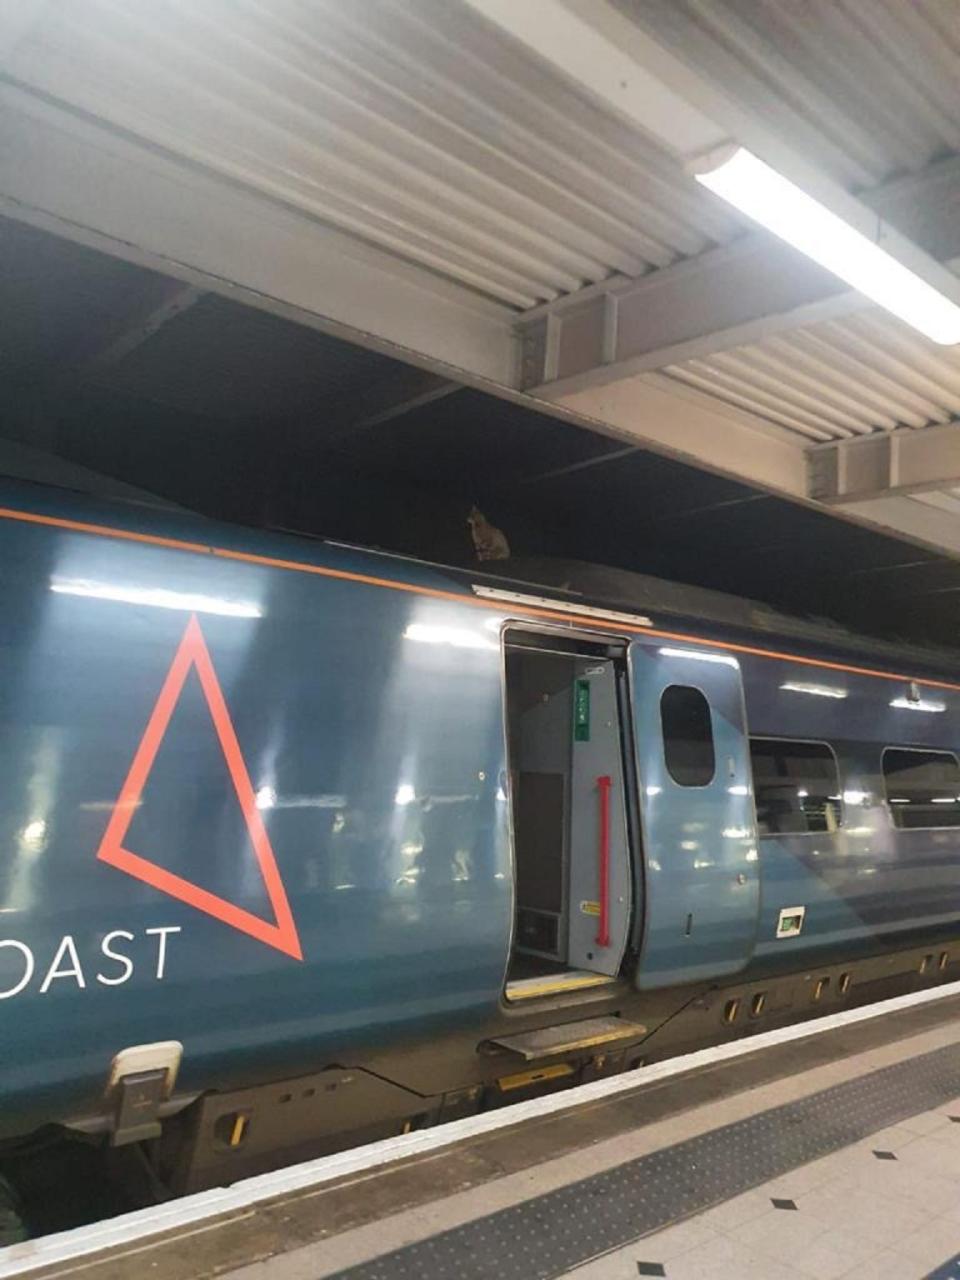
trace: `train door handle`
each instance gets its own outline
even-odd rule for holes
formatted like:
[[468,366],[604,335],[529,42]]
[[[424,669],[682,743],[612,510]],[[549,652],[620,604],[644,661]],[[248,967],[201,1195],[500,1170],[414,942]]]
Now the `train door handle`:
[[610,946],[609,916],[610,900],[610,793],[612,786],[611,776],[602,775],[597,778],[597,785],[599,801],[599,837],[598,860],[599,896],[599,915],[596,945],[605,948]]

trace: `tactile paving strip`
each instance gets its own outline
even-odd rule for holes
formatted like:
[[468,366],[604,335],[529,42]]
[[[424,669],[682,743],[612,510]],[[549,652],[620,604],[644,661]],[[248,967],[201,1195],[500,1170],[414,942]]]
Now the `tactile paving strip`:
[[337,1273],[338,1280],[548,1280],[680,1219],[727,1200],[797,1166],[834,1152],[902,1119],[932,1109],[960,1095],[960,1045],[951,1045],[706,1133]]
[[960,1280],[960,1255],[957,1255],[952,1258],[927,1275],[923,1280]]

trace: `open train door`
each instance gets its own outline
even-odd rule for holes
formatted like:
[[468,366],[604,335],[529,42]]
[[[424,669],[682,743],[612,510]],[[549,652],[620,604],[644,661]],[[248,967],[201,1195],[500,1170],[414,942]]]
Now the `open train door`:
[[630,645],[629,656],[646,880],[645,914],[636,985],[651,988],[733,974],[744,967],[753,953],[759,910],[759,866],[749,750],[741,673],[737,658],[708,646],[674,645],[638,640]]
[[626,653],[623,641],[578,639],[564,633],[512,628],[505,639],[505,674],[515,865],[515,928],[507,980],[507,998],[517,1000],[600,985],[619,976],[633,920],[633,868],[624,773],[627,756]]

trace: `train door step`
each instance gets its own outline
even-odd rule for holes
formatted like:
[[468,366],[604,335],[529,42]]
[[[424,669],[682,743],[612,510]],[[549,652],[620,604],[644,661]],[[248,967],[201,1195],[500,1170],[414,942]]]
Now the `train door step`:
[[526,1000],[613,984],[617,980],[606,975],[583,970],[569,970],[564,972],[548,974],[509,981],[506,988],[507,1000],[514,1001]]
[[494,1038],[491,1043],[512,1053],[528,1062],[591,1048],[614,1042],[640,1038],[646,1034],[646,1027],[617,1017],[600,1017]]

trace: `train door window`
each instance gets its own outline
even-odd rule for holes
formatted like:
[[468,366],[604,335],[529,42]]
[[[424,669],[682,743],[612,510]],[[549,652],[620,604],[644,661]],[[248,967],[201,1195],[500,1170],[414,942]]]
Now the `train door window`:
[[[518,630],[507,633],[505,650],[506,702],[515,880],[514,938],[507,978],[507,996],[512,1000],[557,993],[570,986],[587,987],[617,976],[626,942],[632,895],[632,875],[623,780],[624,748],[620,706],[625,664],[622,654],[614,648]],[[601,842],[605,846],[603,874],[599,874]]]
[[758,829],[759,835],[819,833],[836,831],[841,824],[841,792],[837,762],[833,751],[826,743],[751,737],[750,746]]
[[895,827],[904,829],[960,826],[960,765],[955,755],[948,752],[906,748],[888,748],[883,752],[882,765],[887,801]]
[[701,787],[710,785],[715,773],[715,752],[710,708],[706,698],[700,690],[692,686],[670,685],[663,691],[660,704],[665,763],[669,774],[678,785],[690,787]]

